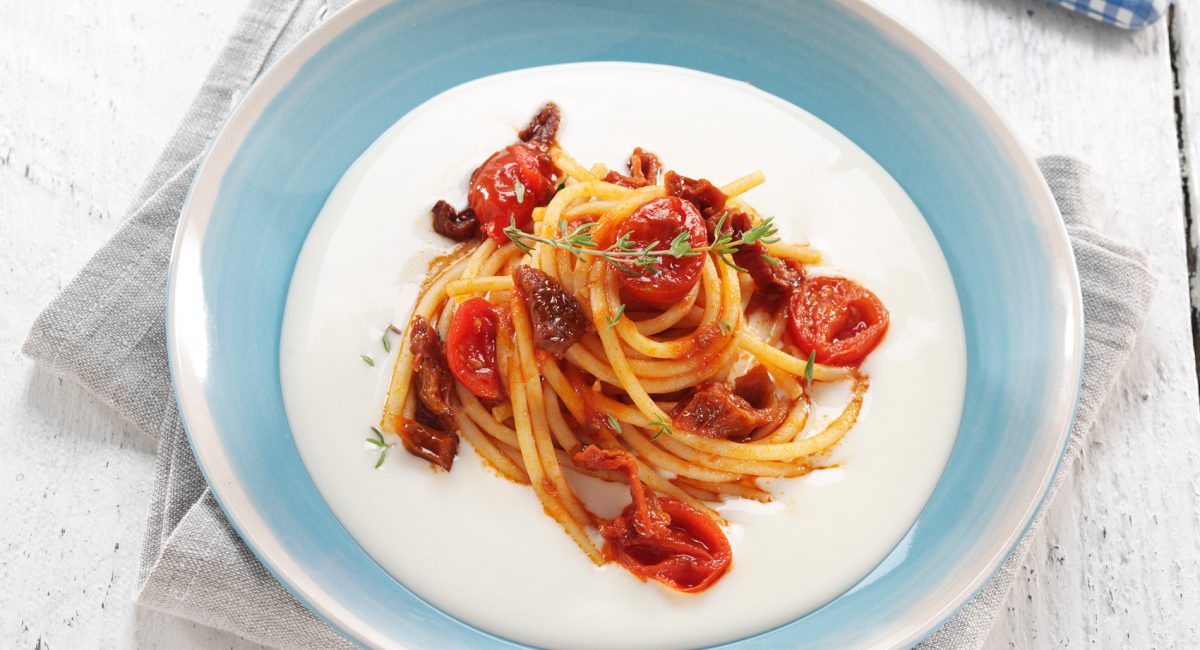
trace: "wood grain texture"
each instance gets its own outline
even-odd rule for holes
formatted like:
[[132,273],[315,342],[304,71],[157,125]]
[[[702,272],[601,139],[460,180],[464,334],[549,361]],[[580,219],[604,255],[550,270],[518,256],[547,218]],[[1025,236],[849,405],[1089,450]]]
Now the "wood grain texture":
[[1035,1],[957,0],[931,3],[926,0],[892,0],[880,3],[942,49],[989,96],[1035,153],[1063,153],[1087,159],[1109,178],[1117,213],[1109,231],[1147,251],[1161,284],[1141,342],[1121,376],[1065,489],[1055,502],[989,643],[989,647],[1190,647],[1200,638],[1200,521],[1196,478],[1200,471],[1200,422],[1190,321],[1183,209],[1166,20],[1142,32],[1124,32]]
[[[1183,170],[1183,188],[1187,195],[1189,268],[1192,300],[1193,338],[1200,346],[1200,284],[1197,277],[1198,264],[1200,264],[1200,220],[1196,217],[1200,208],[1200,179],[1196,176],[1200,163],[1200,9],[1193,3],[1184,3],[1172,10],[1172,28],[1177,87],[1176,109]],[[1200,362],[1200,349],[1196,356]]]
[[153,449],[145,438],[91,399],[76,385],[35,368],[18,350],[34,317],[114,231],[141,181],[177,124],[204,74],[232,28],[241,4],[146,0],[99,3],[84,0],[41,3],[0,3],[0,639],[4,648],[249,648],[255,646],[228,634],[134,606],[132,599],[153,463]]
[[[237,17],[244,1],[127,0],[117,3],[62,0],[54,3],[0,3],[0,221],[0,550],[0,646],[21,648],[146,647],[250,648],[252,643],[133,606],[131,601],[152,462],[151,450],[138,434],[71,385],[33,367],[18,348],[36,313],[112,233]],[[1147,251],[1161,286],[1139,348],[1121,378],[1068,485],[1056,501],[988,647],[1189,647],[1200,638],[1200,425],[1190,310],[1186,228],[1167,23],[1134,33],[1112,29],[1034,0],[875,0],[943,51],[989,96],[1035,153],[1066,153],[1087,159],[1111,179],[1117,214],[1110,231]],[[1188,136],[1200,129],[1200,38],[1180,40],[1182,96]],[[1200,36],[1200,11],[1183,6],[1175,32]],[[1191,160],[1198,160],[1194,137],[1184,139]]]

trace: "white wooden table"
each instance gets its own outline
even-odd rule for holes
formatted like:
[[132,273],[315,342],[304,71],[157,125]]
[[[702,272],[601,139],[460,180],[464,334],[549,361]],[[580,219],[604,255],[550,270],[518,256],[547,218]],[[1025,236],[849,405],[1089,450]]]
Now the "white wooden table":
[[[77,387],[35,367],[18,350],[35,315],[117,228],[140,181],[174,128],[246,0],[170,0],[0,2],[0,648],[249,648],[244,640],[134,606],[132,594],[153,461],[151,445]],[[1080,155],[1109,177],[1118,215],[1110,231],[1147,250],[1161,286],[1135,357],[1119,374],[1118,384],[1049,519],[989,640],[989,647],[1189,647],[1200,644],[1200,445],[1192,278],[1196,238],[1188,206],[1200,206],[1200,179],[1189,179],[1187,160],[1200,160],[1200,8],[1181,6],[1173,19],[1136,33],[1116,30],[1034,0],[874,0],[943,50],[990,97],[1035,152]]]

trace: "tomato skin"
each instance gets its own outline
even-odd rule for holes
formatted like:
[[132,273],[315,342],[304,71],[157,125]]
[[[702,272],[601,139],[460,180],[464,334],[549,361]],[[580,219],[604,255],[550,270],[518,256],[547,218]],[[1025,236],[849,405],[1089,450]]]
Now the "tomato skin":
[[619,518],[601,526],[601,534],[608,541],[604,552],[642,580],[652,579],[680,592],[697,593],[708,588],[724,575],[732,561],[732,550],[724,533],[711,517],[672,497],[656,495],[647,497],[648,507],[665,517],[666,523],[652,526],[641,525],[636,518],[637,504],[630,504]]
[[789,330],[795,344],[807,355],[815,352],[815,361],[823,364],[849,366],[861,362],[878,344],[886,332],[890,321],[889,312],[875,294],[852,280],[839,277],[818,276],[806,279],[791,296],[788,304]]
[[[509,242],[503,231],[510,224],[510,219],[514,219],[518,228],[524,229],[530,222],[534,208],[546,205],[557,181],[558,173],[543,145],[536,143],[518,143],[493,153],[472,175],[468,195],[468,204],[477,217],[484,232],[499,244]],[[517,180],[525,187],[518,198]]]
[[[680,232],[686,230],[689,234],[689,242],[694,249],[707,246],[707,234],[704,222],[699,212],[693,204],[678,197],[662,197],[650,201],[637,208],[615,231],[616,239],[629,234],[629,241],[639,249],[656,242],[655,249],[666,249]],[[643,303],[659,306],[668,306],[683,299],[699,280],[705,257],[701,254],[689,257],[661,256],[657,261],[658,273],[646,273],[632,266],[624,267],[633,272],[619,274],[619,281],[627,293]]]
[[620,564],[641,580],[653,579],[672,589],[687,593],[696,593],[707,589],[724,575],[732,561],[732,550],[727,538],[715,520],[684,502],[668,496],[649,493],[639,479],[637,465],[628,452],[616,449],[601,449],[593,445],[588,445],[573,455],[572,459],[577,467],[622,471],[628,476],[631,502],[618,517],[600,524],[599,531],[606,541],[604,551],[606,558]]
[[475,395],[483,399],[494,400],[501,398],[504,393],[497,366],[496,340],[499,316],[494,308],[486,299],[475,297],[459,305],[452,318],[447,337],[446,349],[448,366],[456,379]]

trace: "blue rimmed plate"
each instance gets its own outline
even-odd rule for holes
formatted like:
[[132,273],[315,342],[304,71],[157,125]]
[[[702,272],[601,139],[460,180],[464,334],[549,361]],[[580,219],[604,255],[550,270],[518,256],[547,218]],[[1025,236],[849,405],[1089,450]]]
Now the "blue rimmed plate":
[[872,575],[825,607],[778,629],[738,642],[739,647],[895,646],[915,642],[956,610],[994,573],[1033,517],[1061,456],[1074,408],[1081,360],[1082,311],[1071,251],[1052,199],[1034,164],[986,102],[947,62],[901,27],[858,0],[781,3],[612,2],[603,4],[363,1],[340,12],[299,43],[252,88],[219,136],[195,182],[176,237],[168,304],[169,352],[181,409],[198,460],[233,525],[267,567],[302,601],[349,637],[379,647],[486,647],[511,645],[456,621],[418,599],[376,565],[338,523],[311,482],[292,441],[279,387],[279,337],[287,291],[298,253],[328,194],[354,160],[397,119],[437,93],[475,78],[514,69],[573,61],[626,60],[683,66],[749,82],[805,109],[844,133],[882,165],[917,204],[941,246],[956,284],[967,338],[968,372],[965,408],[956,444],[937,489],[906,539]]

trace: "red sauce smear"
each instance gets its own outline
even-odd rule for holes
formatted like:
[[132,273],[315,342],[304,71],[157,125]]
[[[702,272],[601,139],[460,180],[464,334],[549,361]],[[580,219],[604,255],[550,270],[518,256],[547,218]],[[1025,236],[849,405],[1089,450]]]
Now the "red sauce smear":
[[619,563],[634,575],[643,580],[652,579],[670,588],[687,593],[697,593],[706,590],[725,574],[732,560],[731,546],[719,526],[711,517],[674,498],[647,492],[637,475],[637,467],[632,457],[623,450],[603,449],[590,444],[574,455],[573,461],[584,468],[624,471],[628,475],[632,501],[618,517],[600,525],[599,531],[606,541],[604,551],[606,558]]

